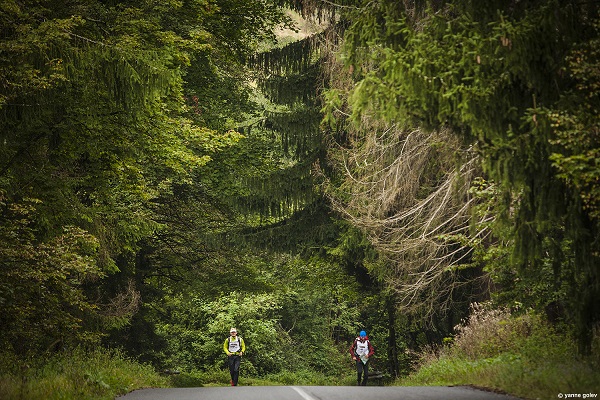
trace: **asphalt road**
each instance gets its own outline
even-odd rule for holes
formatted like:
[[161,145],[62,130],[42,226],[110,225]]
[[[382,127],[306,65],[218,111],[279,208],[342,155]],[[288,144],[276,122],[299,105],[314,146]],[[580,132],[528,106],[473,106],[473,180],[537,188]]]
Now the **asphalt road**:
[[504,400],[516,400],[517,398],[505,395],[483,391],[467,387],[407,387],[385,386],[377,387],[327,386],[239,386],[235,387],[209,387],[191,388],[147,389],[138,390],[117,398],[119,400],[401,400]]

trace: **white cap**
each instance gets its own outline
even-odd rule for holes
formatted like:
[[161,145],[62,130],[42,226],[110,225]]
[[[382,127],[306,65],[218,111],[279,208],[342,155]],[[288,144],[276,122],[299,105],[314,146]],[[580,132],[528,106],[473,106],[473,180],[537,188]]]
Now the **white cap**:
[[230,330],[230,333],[235,332],[237,333],[237,329],[234,327],[233,326]]

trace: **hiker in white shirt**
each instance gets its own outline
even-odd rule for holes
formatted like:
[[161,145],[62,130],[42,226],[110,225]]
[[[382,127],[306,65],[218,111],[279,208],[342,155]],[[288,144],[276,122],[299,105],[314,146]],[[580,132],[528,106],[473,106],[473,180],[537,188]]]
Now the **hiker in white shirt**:
[[374,353],[374,349],[367,336],[366,331],[361,331],[358,336],[354,341],[349,350],[353,360],[356,362],[357,374],[357,384],[361,386],[367,386],[369,359]]

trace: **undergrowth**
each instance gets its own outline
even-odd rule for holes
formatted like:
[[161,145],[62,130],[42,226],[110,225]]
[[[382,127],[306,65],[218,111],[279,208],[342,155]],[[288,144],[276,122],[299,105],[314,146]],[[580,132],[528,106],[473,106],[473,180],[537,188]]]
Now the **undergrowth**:
[[568,334],[548,325],[539,315],[528,313],[518,316],[513,316],[506,310],[494,310],[478,305],[474,305],[470,319],[456,328],[457,333],[451,343],[436,349],[429,349],[421,353],[415,373],[399,381],[399,385],[471,385],[503,392],[527,399],[555,399],[568,394],[596,394],[600,397],[600,359],[598,351],[598,334],[596,338],[593,354],[585,357],[578,356],[576,343]]
[[[241,386],[259,386],[292,385],[329,386],[349,385],[353,384],[356,378],[353,373],[345,376],[330,376],[314,371],[307,370],[291,371],[282,371],[278,373],[265,375],[261,377],[244,374],[243,368],[240,372],[240,376],[238,384]],[[221,386],[229,385],[230,380],[229,371],[225,370],[194,371],[181,373],[171,377],[171,383],[173,387],[179,387]]]
[[[127,358],[120,352],[103,349],[92,351],[76,350],[52,355],[43,359],[24,361],[7,352],[0,354],[0,399],[5,400],[104,400],[113,399],[136,389],[151,387],[182,387],[227,386],[230,380],[228,369],[218,369],[203,371],[182,372],[168,376],[159,375],[152,366],[140,364]],[[339,377],[332,377],[313,371],[306,370],[282,372],[261,377],[246,375],[243,370],[238,383],[242,386],[295,385],[331,385],[350,384],[353,376]]]
[[148,387],[161,387],[168,386],[169,382],[166,378],[158,375],[151,366],[142,365],[123,356],[120,352],[103,350],[90,351],[77,350],[53,355],[45,359],[22,361],[10,354],[0,354],[0,399],[10,400],[35,399],[53,400],[64,399],[90,400],[113,399],[117,396],[139,388]]

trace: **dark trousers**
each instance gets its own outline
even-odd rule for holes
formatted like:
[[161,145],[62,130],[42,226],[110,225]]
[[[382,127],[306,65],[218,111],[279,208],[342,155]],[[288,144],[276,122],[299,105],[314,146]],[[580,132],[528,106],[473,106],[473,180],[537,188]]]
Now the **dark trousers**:
[[231,379],[233,383],[234,386],[237,386],[238,382],[239,375],[239,371],[241,360],[241,356],[235,355],[233,355],[228,357],[228,363]]
[[[368,369],[369,361],[366,362],[368,363],[363,363],[359,358],[356,362],[357,374],[357,381],[358,385],[365,386],[367,385],[368,375]],[[361,382],[361,378],[362,376],[362,380]]]

